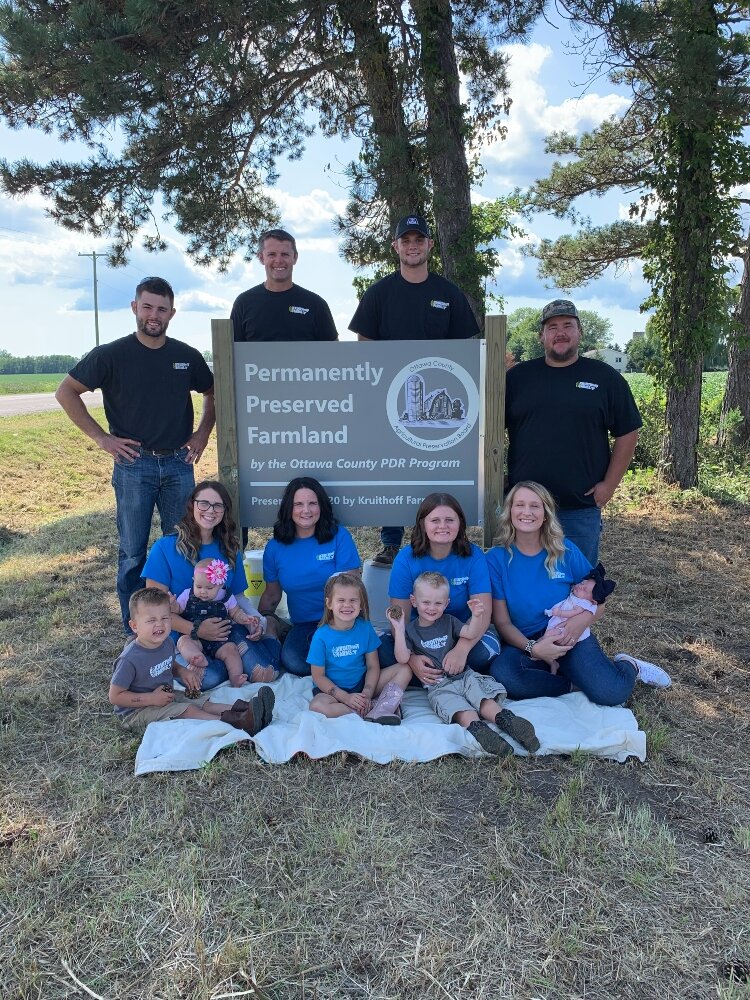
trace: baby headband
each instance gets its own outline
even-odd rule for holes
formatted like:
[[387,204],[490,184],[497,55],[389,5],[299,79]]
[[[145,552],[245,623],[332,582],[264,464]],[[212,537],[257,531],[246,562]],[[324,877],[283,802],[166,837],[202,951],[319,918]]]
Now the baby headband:
[[210,583],[215,586],[222,586],[226,583],[229,567],[225,562],[219,559],[213,559],[205,570],[205,574]]
[[592,596],[595,603],[600,604],[605,603],[606,599],[614,590],[616,586],[614,582],[605,578],[605,569],[601,562],[591,571],[583,579],[593,579],[594,585]]

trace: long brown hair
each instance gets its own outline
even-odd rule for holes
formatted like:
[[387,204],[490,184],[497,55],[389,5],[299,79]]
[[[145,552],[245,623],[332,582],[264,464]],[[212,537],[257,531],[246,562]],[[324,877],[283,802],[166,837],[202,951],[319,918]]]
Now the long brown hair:
[[196,485],[187,501],[185,514],[176,526],[177,540],[177,551],[193,565],[198,561],[201,544],[200,530],[194,516],[194,503],[201,491],[209,488],[218,493],[225,508],[223,518],[213,529],[213,540],[217,543],[222,554],[234,569],[240,544],[239,532],[232,516],[232,503],[228,492],[221,482],[213,480],[204,480]]
[[536,494],[543,505],[544,517],[540,533],[540,543],[547,553],[544,564],[551,579],[565,551],[563,530],[557,517],[554,499],[547,489],[534,481],[523,481],[516,484],[507,494],[499,518],[499,532],[493,543],[507,550],[512,558],[511,546],[516,542],[516,531],[512,523],[511,511],[514,498],[520,489],[525,488]]
[[411,545],[414,555],[419,558],[428,555],[430,550],[430,542],[427,536],[424,524],[425,519],[439,506],[447,506],[455,512],[459,521],[459,529],[457,535],[452,544],[451,553],[461,557],[468,557],[471,553],[471,544],[466,533],[466,519],[460,504],[452,494],[435,492],[425,497],[420,505],[416,515],[415,524],[411,534]]
[[324,593],[324,612],[319,625],[331,624],[333,617],[332,611],[327,605],[332,596],[334,590],[337,585],[356,587],[359,592],[361,606],[358,617],[368,622],[370,614],[367,591],[359,574],[347,572],[341,572],[330,577],[325,584]]

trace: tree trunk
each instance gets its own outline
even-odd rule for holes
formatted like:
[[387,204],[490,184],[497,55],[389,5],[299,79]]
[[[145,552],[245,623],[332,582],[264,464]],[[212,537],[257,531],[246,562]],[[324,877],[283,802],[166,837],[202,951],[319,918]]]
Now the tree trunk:
[[472,228],[469,169],[465,149],[465,117],[460,98],[460,81],[455,51],[450,0],[410,0],[421,39],[421,64],[427,115],[427,154],[433,190],[433,207],[444,276],[459,285],[466,294],[481,330],[484,324],[484,297],[482,285],[477,272],[475,244]]
[[659,474],[668,482],[677,484],[684,490],[697,485],[697,450],[699,431],[702,378],[702,356],[696,358],[679,360],[674,364],[680,384],[667,386],[665,422],[665,433],[660,461]]
[[726,432],[726,423],[730,409],[738,409],[742,415],[742,421],[737,429],[738,443],[746,446],[750,444],[750,232],[743,257],[744,261],[740,300],[735,315],[740,330],[731,332],[728,344],[728,373],[725,394],[722,404],[720,423],[719,443],[720,447],[726,447],[731,443]]
[[391,59],[388,37],[380,30],[377,3],[371,0],[342,4],[342,10],[355,36],[355,54],[364,83],[373,124],[374,145],[377,151],[377,162],[372,166],[378,196],[387,204],[391,234],[398,219],[411,213],[424,211],[425,184],[415,159],[403,110],[403,94]]

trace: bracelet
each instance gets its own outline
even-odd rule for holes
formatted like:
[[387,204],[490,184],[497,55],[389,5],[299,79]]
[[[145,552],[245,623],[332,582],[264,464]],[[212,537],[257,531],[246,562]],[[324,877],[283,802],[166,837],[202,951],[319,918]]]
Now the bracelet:
[[201,622],[194,624],[191,630],[190,635],[190,639],[198,639],[199,637],[198,632]]
[[535,639],[528,639],[525,645],[524,649],[524,653],[531,658],[533,658],[532,654],[532,650],[537,640]]

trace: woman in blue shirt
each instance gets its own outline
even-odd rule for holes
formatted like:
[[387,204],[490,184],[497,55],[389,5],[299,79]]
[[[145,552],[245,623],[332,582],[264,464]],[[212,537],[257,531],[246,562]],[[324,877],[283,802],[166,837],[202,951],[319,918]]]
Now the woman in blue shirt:
[[309,477],[297,477],[287,485],[281,500],[272,538],[266,545],[263,558],[264,591],[259,602],[259,609],[265,614],[274,612],[284,591],[293,627],[282,644],[281,663],[290,672],[300,676],[310,675],[311,671],[307,658],[312,637],[323,615],[325,583],[331,575],[344,571],[359,571],[361,563],[355,544],[349,532],[338,524],[334,517],[330,500],[318,481]]
[[[399,606],[407,617],[412,617],[414,612],[410,600],[414,582],[422,572],[439,572],[450,582],[449,603],[445,611],[465,623],[471,616],[467,601],[472,598],[481,600],[485,608],[484,632],[479,640],[460,639],[447,656],[462,668],[467,666],[481,673],[487,673],[491,659],[499,653],[498,636],[490,625],[491,593],[489,573],[484,552],[467,538],[465,515],[457,499],[448,493],[433,493],[425,497],[417,512],[410,545],[400,550],[393,563],[388,588],[391,606]],[[428,658],[413,653],[409,663],[416,677],[425,684],[435,683],[443,675]],[[395,663],[392,635],[384,635],[382,639],[379,654],[382,667]]]
[[[243,595],[247,587],[239,536],[232,514],[231,498],[221,482],[208,480],[196,485],[187,501],[186,512],[176,527],[176,534],[164,536],[156,541],[149,552],[142,574],[148,586],[157,587],[176,596],[192,586],[195,563],[206,558],[220,559],[228,564],[229,570],[224,588],[228,595]],[[259,633],[247,645],[247,650],[242,656],[244,670],[252,682],[274,680],[279,660],[279,643],[274,638],[262,638]],[[177,614],[172,614],[173,637],[176,641],[180,634],[194,633],[194,637],[210,641],[227,639],[232,632],[232,641],[241,642],[247,638],[248,628],[234,625],[230,619],[207,618],[198,626]],[[179,667],[180,681],[193,688],[197,680],[203,691],[227,680],[226,667],[220,660],[209,658],[208,667],[189,670]]]
[[[575,544],[565,539],[555,512],[554,500],[545,488],[535,482],[520,482],[509,491],[502,511],[497,544],[487,554],[492,586],[493,619],[503,642],[502,652],[491,662],[491,675],[506,687],[509,697],[516,699],[546,696],[554,697],[569,692],[575,684],[593,702],[603,705],[620,705],[628,699],[637,679],[660,686],[669,686],[669,676],[660,668],[625,654],[617,654],[612,660],[605,656],[594,634],[579,642],[582,632],[601,615],[604,605],[600,605],[596,613],[582,612],[550,632],[545,632],[549,618],[544,611],[569,595],[571,586],[581,581],[593,568]],[[551,660],[558,660],[558,673],[554,676],[550,671]]]

